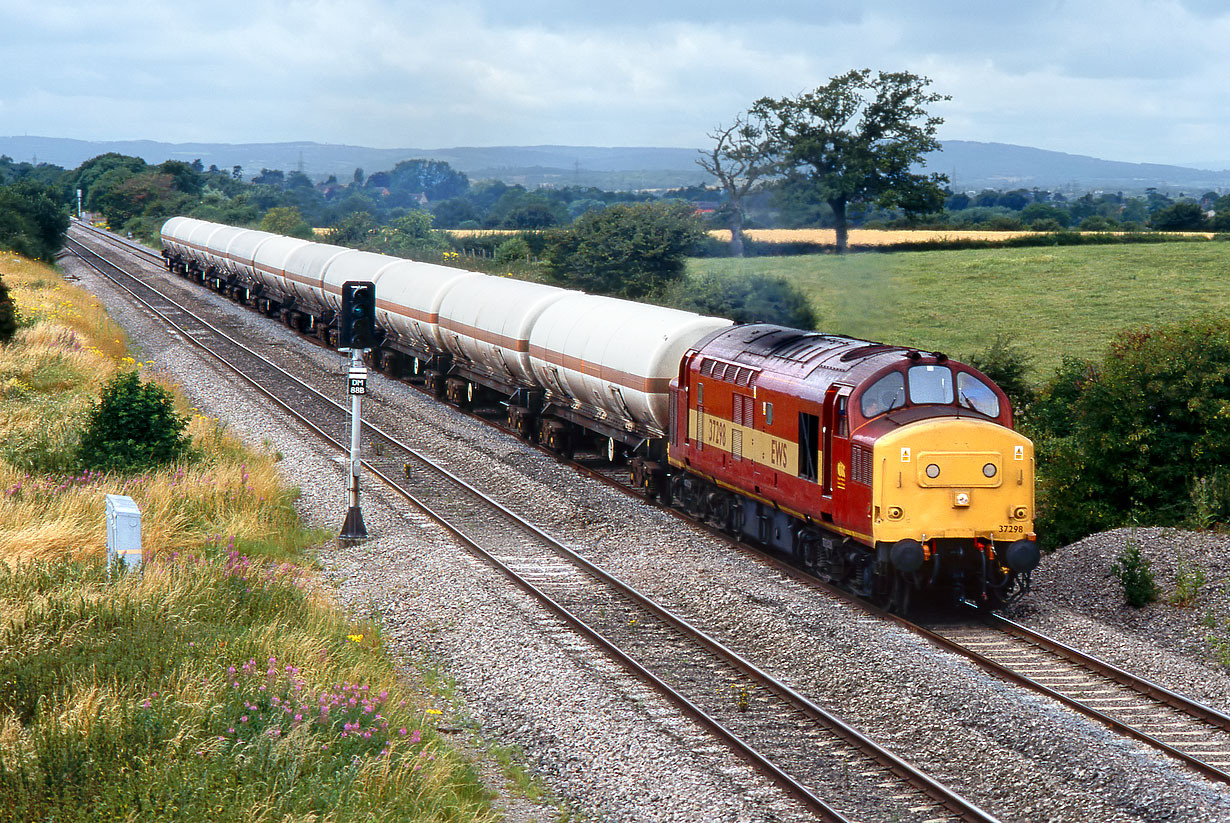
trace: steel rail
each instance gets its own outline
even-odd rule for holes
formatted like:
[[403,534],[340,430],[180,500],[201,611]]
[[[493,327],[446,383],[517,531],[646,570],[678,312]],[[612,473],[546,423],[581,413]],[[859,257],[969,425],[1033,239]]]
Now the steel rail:
[[[485,495],[476,488],[372,424],[363,423],[368,430],[427,465],[439,475],[476,496],[481,497],[519,527],[535,535],[591,575],[623,593],[774,692],[810,718],[832,730],[963,821],[993,821],[993,817],[857,731],[758,667],[597,565],[580,556],[531,523]],[[640,677],[680,706],[684,712],[726,741],[729,746],[772,778],[826,820],[840,821],[846,819],[741,738],[636,661],[532,583],[467,536],[446,517],[366,460],[364,466],[490,563]],[[184,337],[211,354],[341,452],[349,448],[212,350],[206,344],[118,281],[116,284],[183,333]],[[161,298],[209,328],[211,332],[259,359],[263,357],[162,294]],[[267,364],[342,413],[347,410],[276,365]],[[119,266],[86,248],[86,250],[130,278]],[[157,293],[149,284],[141,285]]]

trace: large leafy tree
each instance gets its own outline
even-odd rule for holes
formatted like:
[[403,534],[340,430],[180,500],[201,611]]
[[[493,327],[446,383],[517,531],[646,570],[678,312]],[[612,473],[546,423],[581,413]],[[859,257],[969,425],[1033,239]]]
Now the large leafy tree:
[[864,204],[901,208],[908,214],[926,214],[942,208],[945,175],[921,175],[911,169],[924,163],[924,155],[941,147],[934,134],[942,119],[927,113],[928,105],[951,98],[927,91],[931,81],[908,72],[880,72],[873,77],[870,69],[858,69],[837,77],[811,92],[779,99],[761,98],[749,114],[763,123],[780,164],[807,182],[832,209],[839,253],[848,247],[847,209]]
[[1203,209],[1196,202],[1185,200],[1163,208],[1154,213],[1151,219],[1151,225],[1156,229],[1162,231],[1200,231],[1208,229],[1208,220]]
[[707,151],[702,150],[697,162],[703,169],[713,175],[727,196],[727,202],[722,210],[731,233],[730,253],[738,258],[744,256],[744,199],[759,188],[776,167],[773,155],[774,145],[767,135],[763,123],[742,114],[729,126],[720,126],[708,135],[714,142],[713,148]]
[[304,218],[299,209],[292,206],[270,208],[261,220],[260,229],[271,233],[311,240],[313,236],[312,227]]
[[463,195],[469,188],[469,179],[464,173],[454,170],[447,162],[422,159],[415,159],[399,162],[389,173],[388,185],[394,197],[402,196],[412,193],[422,193],[432,202],[445,200]]
[[0,186],[0,248],[8,248],[27,256],[51,262],[61,246],[70,221],[67,211],[58,203],[54,189],[29,180],[25,180],[9,186]]

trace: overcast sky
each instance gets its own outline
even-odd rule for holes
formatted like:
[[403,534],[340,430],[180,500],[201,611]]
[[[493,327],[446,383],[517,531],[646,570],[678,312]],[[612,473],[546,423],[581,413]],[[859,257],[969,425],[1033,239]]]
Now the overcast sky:
[[748,108],[758,97],[796,95],[852,68],[911,71],[933,79],[933,90],[953,97],[933,110],[945,119],[940,138],[1002,142],[1118,160],[1230,169],[1230,4],[1222,0],[1039,0],[1029,2],[888,0],[685,0],[516,0],[303,0],[175,0],[0,0],[0,134],[180,142],[270,142],[303,140],[390,148],[544,144],[697,147],[707,144],[706,133]]

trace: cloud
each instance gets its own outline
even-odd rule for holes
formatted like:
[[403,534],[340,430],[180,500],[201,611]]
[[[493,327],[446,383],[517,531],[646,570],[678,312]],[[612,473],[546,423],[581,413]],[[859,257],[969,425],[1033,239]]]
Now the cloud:
[[971,7],[967,0],[838,2],[834,0],[773,0],[755,5],[731,0],[589,4],[566,0],[424,2],[420,0],[275,0],[271,2],[118,0],[107,4],[0,0],[0,42],[8,70],[0,81],[1,131],[105,139],[126,137],[237,142],[311,140],[389,147],[552,143],[701,146],[715,124],[728,122],[762,96],[787,96],[812,88],[853,67],[913,71],[934,79],[933,89],[954,99],[937,107],[945,138],[995,140],[1130,160],[1171,162],[1230,155],[1213,137],[1229,126],[1218,105],[1230,73],[1230,17],[1220,3],[1191,0],[1059,0]]

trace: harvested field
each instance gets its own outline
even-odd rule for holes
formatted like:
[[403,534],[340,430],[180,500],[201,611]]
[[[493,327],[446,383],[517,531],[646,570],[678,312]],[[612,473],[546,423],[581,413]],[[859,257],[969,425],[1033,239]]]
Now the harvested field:
[[[1018,237],[1045,233],[1029,231],[939,230],[894,230],[850,229],[848,239],[851,246],[885,246],[934,242],[946,242],[966,240],[989,241],[1002,241]],[[765,243],[804,243],[836,245],[835,229],[755,229],[745,231],[745,236],[748,240]],[[726,242],[730,240],[730,230],[715,230],[708,233],[714,238]],[[1213,233],[1195,232],[1176,232],[1175,235],[1212,237]]]

